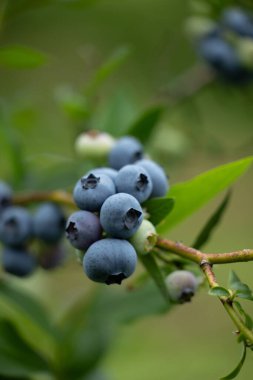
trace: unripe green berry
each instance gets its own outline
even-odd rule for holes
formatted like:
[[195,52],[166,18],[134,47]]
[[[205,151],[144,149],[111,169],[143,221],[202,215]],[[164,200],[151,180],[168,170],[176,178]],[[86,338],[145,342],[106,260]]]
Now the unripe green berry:
[[143,220],[143,221],[136,233],[131,237],[130,241],[131,243],[134,247],[137,252],[141,254],[146,254],[151,251],[154,247],[157,241],[157,235],[158,237],[156,230],[154,226],[151,222],[147,220]]
[[105,158],[111,150],[115,142],[114,138],[110,135],[104,132],[92,131],[88,131],[90,132],[85,132],[78,136],[75,143],[75,149],[78,155],[82,157],[92,159],[101,158]]
[[187,35],[194,39],[202,38],[204,34],[205,35],[213,31],[216,27],[216,23],[210,19],[206,17],[196,16],[192,16],[187,19],[185,26],[185,30]]
[[237,53],[241,61],[245,66],[246,67],[250,69],[253,69],[253,40],[252,38],[248,38],[244,37],[246,38],[240,38],[237,43],[236,46]]
[[173,301],[177,303],[181,303],[190,302],[197,289],[198,285],[198,280],[193,273],[185,270],[177,270],[168,275],[165,280],[166,285],[168,292],[169,298]]

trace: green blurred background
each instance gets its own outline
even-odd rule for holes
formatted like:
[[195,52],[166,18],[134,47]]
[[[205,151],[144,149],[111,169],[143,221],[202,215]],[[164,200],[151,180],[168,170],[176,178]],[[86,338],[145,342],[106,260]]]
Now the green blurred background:
[[[191,42],[184,30],[185,21],[192,11],[189,1],[161,0],[107,0],[89,1],[88,6],[67,6],[67,0],[46,6],[44,2],[34,0],[25,12],[18,9],[4,20],[1,33],[1,45],[26,45],[45,52],[48,56],[48,62],[40,68],[28,70],[18,70],[1,67],[0,83],[2,124],[11,128],[18,148],[22,150],[25,174],[18,182],[12,177],[16,170],[10,158],[12,154],[3,137],[0,141],[0,170],[2,178],[12,181],[19,190],[35,188],[46,189],[62,188],[71,189],[77,178],[86,170],[86,166],[75,155],[73,143],[78,132],[89,127],[101,129],[113,128],[117,130],[130,123],[146,108],[161,101],[168,106],[165,114],[154,134],[147,150],[166,167],[171,183],[182,181],[220,164],[252,154],[253,136],[253,85],[241,88],[235,87],[216,81],[190,98],[171,107],[164,89],[181,74],[197,63]],[[239,348],[232,333],[234,328],[217,300],[202,290],[191,304],[177,307],[168,315],[147,318],[122,328],[102,365],[113,380],[162,380],[176,378],[182,380],[197,379],[214,380],[227,373],[239,358]],[[252,230],[252,203],[253,183],[251,170],[235,185],[231,203],[222,223],[211,242],[206,246],[206,251],[215,252],[253,247]],[[79,296],[87,296],[92,285],[87,281],[72,255],[67,265],[52,274],[39,272],[28,280],[15,280],[19,286],[23,286],[40,297],[56,316]],[[131,49],[126,62],[97,90],[93,100],[95,112],[93,117],[74,120],[64,113],[59,103],[59,97],[65,90],[81,93],[95,71],[113,52],[122,47]],[[202,225],[219,202],[221,198],[214,201],[181,225],[170,232],[169,237],[190,244],[194,239]],[[241,279],[253,287],[251,263],[234,265]],[[252,378],[253,364],[250,355],[238,379],[245,380]],[[219,281],[226,286],[230,264],[216,269]],[[253,308],[246,303],[245,307],[253,315]],[[16,5],[23,1],[13,0]]]

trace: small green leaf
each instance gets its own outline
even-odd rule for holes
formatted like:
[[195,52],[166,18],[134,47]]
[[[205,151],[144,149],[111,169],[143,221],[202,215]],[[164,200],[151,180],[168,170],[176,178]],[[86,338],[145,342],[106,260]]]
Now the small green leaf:
[[216,226],[219,224],[226,209],[228,205],[230,198],[231,194],[232,193],[228,192],[221,204],[218,207],[204,226],[195,241],[192,246],[193,248],[198,249],[202,248],[210,238],[211,235]]
[[226,288],[218,286],[211,288],[208,293],[209,293],[209,295],[221,297],[223,296],[228,297],[230,297],[230,293],[229,292]]
[[161,293],[166,301],[168,301],[168,293],[167,288],[165,282],[164,275],[163,273],[157,264],[156,260],[152,254],[147,254],[149,255],[140,255],[139,258],[146,269],[156,284]]
[[98,108],[97,108],[95,113],[93,113],[92,118],[90,124],[91,129],[102,130],[107,132],[115,137],[120,137],[125,134],[129,124],[134,120],[136,112],[136,106],[133,101],[131,94],[125,89],[120,89],[110,96],[107,101]]
[[246,350],[246,345],[244,342],[243,346],[243,350],[242,355],[240,361],[236,367],[231,373],[226,376],[221,378],[220,380],[230,380],[235,378],[239,373],[244,363],[245,362],[247,349]]
[[75,121],[82,121],[86,119],[90,114],[90,110],[89,110],[87,102],[84,96],[83,95],[73,91],[71,88],[65,87],[61,87],[63,88],[59,88],[56,92],[56,99],[63,110],[69,117]]
[[0,48],[0,64],[8,68],[21,68],[25,69],[29,68],[36,68],[46,63],[47,59],[46,55],[39,51],[26,46],[12,45],[14,46],[8,46]]
[[154,129],[160,120],[161,117],[164,111],[164,107],[160,106],[154,106],[144,112],[130,127],[126,134],[129,135],[133,136],[140,140],[143,144],[145,144],[151,136],[152,133]]
[[34,351],[32,349],[22,338],[15,327],[10,321],[1,318],[0,323],[0,374],[7,376],[17,376],[22,377],[24,376],[29,377],[37,372],[48,372],[48,366],[46,361]]
[[241,281],[234,271],[231,271],[229,277],[229,287],[233,290],[234,290],[237,297],[250,300],[253,300],[252,292],[250,288],[249,288],[247,284],[241,282]]
[[239,312],[244,318],[245,323],[248,329],[249,328],[251,331],[253,328],[253,322],[251,318],[245,311],[241,305],[238,301],[234,301],[233,303],[237,308]]
[[232,269],[229,274],[229,279],[228,283],[230,288],[233,290],[238,290],[238,284],[241,284],[241,280],[240,279]]
[[132,50],[128,47],[121,47],[112,54],[112,56],[107,59],[95,72],[93,76],[87,85],[84,92],[86,96],[90,96],[93,95],[101,84],[121,66],[126,60],[129,56]]
[[149,218],[152,224],[157,225],[171,212],[174,206],[174,199],[167,197],[163,197],[159,198],[154,198],[147,201],[143,204],[143,206],[147,211],[150,217]]
[[19,136],[13,126],[8,123],[2,122],[0,120],[0,134],[1,150],[4,150],[5,156],[6,154],[8,160],[11,165],[13,182],[12,184],[16,187],[21,183],[25,176],[26,172],[26,168],[24,163],[23,154],[23,147],[20,140]]
[[252,163],[253,158],[252,156],[221,166],[201,174],[188,181],[174,185],[171,189],[169,195],[170,196],[175,199],[176,205],[173,210],[169,215],[160,225],[158,231],[162,233],[166,232],[180,222],[185,219],[213,198],[220,192],[228,187],[240,177],[244,173],[245,173]]

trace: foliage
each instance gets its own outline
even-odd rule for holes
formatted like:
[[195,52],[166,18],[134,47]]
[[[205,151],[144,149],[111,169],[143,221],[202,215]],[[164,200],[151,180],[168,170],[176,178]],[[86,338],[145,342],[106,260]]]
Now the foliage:
[[[27,291],[19,289],[10,277],[1,277],[0,285],[0,378],[17,379],[47,376],[62,380],[72,378],[78,380],[96,377],[97,371],[110,347],[121,326],[151,315],[167,313],[177,306],[169,300],[165,282],[166,275],[178,268],[183,269],[188,268],[200,277],[200,269],[190,260],[173,256],[176,252],[166,252],[158,247],[148,254],[138,257],[145,270],[134,278],[128,289],[95,289],[84,299],[82,295],[72,306],[55,321],[45,306]],[[77,89],[69,85],[59,86],[55,89],[55,99],[54,108],[58,106],[68,118],[71,132],[76,137],[77,132],[96,126],[117,137],[126,134],[134,136],[152,149],[153,140],[162,123],[166,121],[172,116],[167,114],[168,108],[162,101],[155,101],[140,112],[132,105],[126,94],[110,99],[105,106],[106,112],[101,117],[101,108],[97,97],[102,94],[107,81],[112,76],[131,59],[132,49],[122,45],[93,70],[88,80]],[[192,244],[192,248],[199,250],[209,241],[220,222],[230,202],[231,186],[251,167],[253,156],[248,156],[206,171],[191,179],[173,185],[166,197],[153,199],[145,202],[143,206],[151,222],[156,226],[159,233],[166,234],[178,224],[184,221],[222,192],[227,191],[226,195],[207,221]],[[4,176],[18,189],[40,189],[71,188],[76,178],[96,163],[91,161],[83,162],[69,155],[48,153],[27,159],[21,132],[35,122],[35,107],[20,109],[18,104],[10,106],[3,103],[0,110],[0,132],[1,148],[8,162]],[[210,288],[209,294],[217,297],[224,303],[231,306],[247,330],[252,333],[253,329],[252,319],[238,299],[253,301],[252,290],[232,270],[227,288],[216,284]],[[0,48],[0,63],[6,70],[31,69],[46,69],[52,59],[51,55],[25,45],[10,44]],[[94,4],[95,0],[79,0],[19,1],[9,0],[0,10],[2,19],[8,22],[19,14],[38,7],[57,6],[81,9]],[[241,330],[238,336],[238,341],[243,347],[242,355],[239,363],[231,373],[221,379],[233,379],[238,375],[246,358],[246,353],[253,348],[253,344]],[[193,9],[206,9],[214,18],[224,6],[221,2],[199,0],[193,4]],[[250,7],[251,3],[243,0],[240,3]],[[226,6],[235,2],[228,0]],[[190,102],[186,107],[191,108]]]

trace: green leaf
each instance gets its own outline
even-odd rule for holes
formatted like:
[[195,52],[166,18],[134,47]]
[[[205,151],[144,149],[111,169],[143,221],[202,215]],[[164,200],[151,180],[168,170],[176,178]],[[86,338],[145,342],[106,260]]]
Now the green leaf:
[[123,323],[129,323],[146,316],[163,313],[169,310],[173,306],[165,301],[154,282],[150,278],[143,284],[135,288],[130,287],[129,290],[121,287],[108,288],[103,287],[93,295],[88,304],[86,299],[82,296],[70,310],[68,310],[67,315],[63,320],[64,324],[75,326],[78,330],[82,329],[84,325],[87,325],[87,320],[97,321],[98,324],[101,319],[105,326],[107,325],[116,326]]
[[149,219],[154,225],[158,225],[172,210],[174,206],[174,199],[167,197],[163,197],[159,198],[154,198],[147,201],[143,204],[143,206],[147,211],[149,215]]
[[87,96],[92,96],[106,79],[116,71],[126,60],[129,56],[131,52],[130,48],[128,47],[121,47],[113,53],[111,57],[102,64],[96,71],[91,79],[88,83],[85,89],[84,94]]
[[228,297],[230,297],[230,293],[229,292],[226,288],[218,286],[211,288],[208,293],[209,293],[209,295],[221,297],[223,296]]
[[87,326],[76,329],[70,329],[65,336],[58,347],[57,356],[57,361],[60,365],[59,372],[63,375],[62,378],[67,379],[78,379],[83,378],[84,375],[95,369],[108,350],[108,346],[110,342],[111,335],[111,331],[102,320],[98,323],[96,322],[92,322]]
[[156,284],[161,293],[166,301],[168,301],[168,293],[167,288],[165,282],[164,275],[163,273],[157,264],[156,260],[155,259],[151,253],[147,255],[140,255],[139,258],[146,269]]
[[52,324],[45,310],[40,303],[31,296],[26,293],[7,283],[0,281],[0,306],[1,314],[9,317],[15,324],[24,338],[39,352],[42,352],[45,356],[50,357],[53,351],[55,343],[58,337],[58,331]]
[[28,345],[22,338],[15,327],[11,322],[7,320],[1,319],[0,322],[0,374],[7,376],[15,376],[22,377],[24,376],[29,377],[35,373],[40,372],[48,372],[48,367],[47,362]]
[[162,233],[166,232],[180,222],[188,217],[213,198],[220,192],[228,187],[240,177],[244,173],[245,173],[252,163],[253,157],[252,156],[227,164],[223,165],[199,175],[188,181],[173,185],[169,194],[173,198],[175,198],[176,205],[173,210],[165,220],[160,225],[158,231]]
[[136,112],[136,106],[133,101],[131,94],[125,89],[121,88],[108,98],[108,100],[100,106],[92,116],[90,127],[92,129],[105,131],[109,133],[115,137],[120,137],[124,134],[127,129],[129,124],[134,120]]
[[66,87],[62,87],[56,90],[56,99],[59,104],[63,110],[69,117],[75,121],[82,121],[86,119],[87,119],[90,114],[90,110],[89,110],[87,102],[84,96],[83,95],[73,91],[71,88]]
[[231,196],[231,192],[228,192],[225,197],[221,204],[218,207],[204,226],[193,244],[192,247],[196,249],[199,249],[204,246],[209,239],[215,228],[220,222],[225,211],[227,207]]
[[162,115],[164,111],[164,107],[160,106],[154,106],[144,112],[130,127],[126,133],[128,135],[134,136],[135,137],[140,140],[143,144],[145,144],[151,136],[152,133],[154,129],[160,120]]
[[234,301],[233,304],[234,305],[236,306],[240,314],[244,317],[244,321],[248,329],[249,328],[251,331],[253,328],[253,322],[251,318],[245,311],[241,305],[238,301]]
[[253,300],[252,292],[250,288],[249,288],[247,284],[241,282],[241,281],[234,271],[231,271],[229,277],[229,287],[233,290],[234,290],[237,297],[250,300]]
[[233,371],[226,376],[221,378],[220,380],[230,380],[235,378],[239,373],[244,363],[245,362],[247,349],[246,350],[246,345],[244,342],[243,347],[243,349],[241,358],[238,364]]
[[13,46],[8,46],[0,48],[0,64],[8,68],[19,68],[17,69],[24,68],[22,69],[31,68],[36,68],[46,63],[47,59],[46,55],[39,51],[26,46],[11,45]]
[[13,184],[16,187],[21,183],[24,178],[26,173],[26,169],[23,158],[23,148],[19,136],[10,124],[0,120],[0,137],[1,149],[6,155],[8,160],[11,165],[12,172]]

